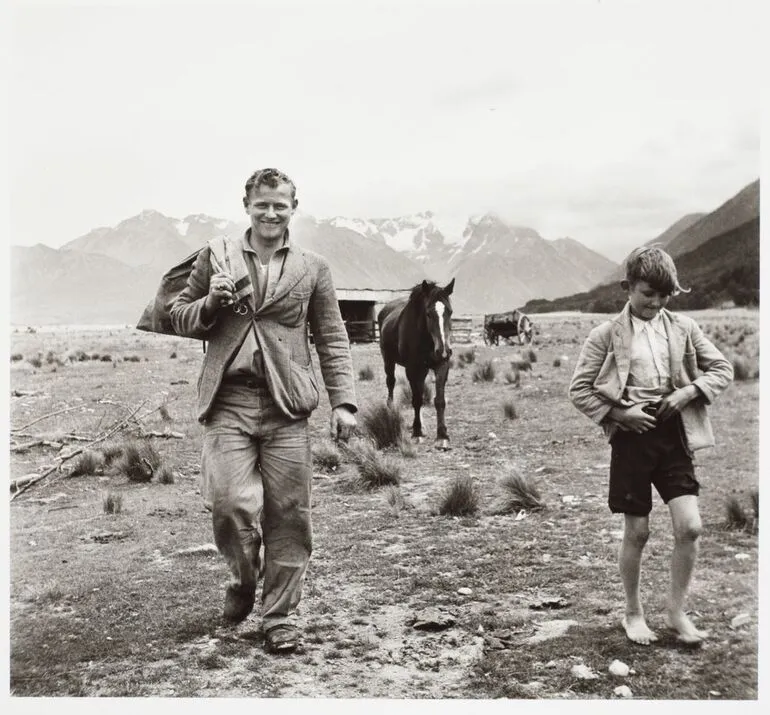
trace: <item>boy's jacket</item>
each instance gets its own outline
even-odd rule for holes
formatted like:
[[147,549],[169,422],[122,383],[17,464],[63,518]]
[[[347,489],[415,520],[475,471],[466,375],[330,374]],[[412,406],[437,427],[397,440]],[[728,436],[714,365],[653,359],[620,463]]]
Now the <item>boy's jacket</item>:
[[[208,342],[198,383],[198,420],[205,421],[221,383],[227,366],[235,356],[253,322],[256,338],[262,351],[268,388],[278,407],[288,416],[295,419],[307,417],[319,404],[319,385],[311,360],[308,336],[308,323],[311,328],[324,382],[332,408],[345,404],[356,410],[352,363],[348,336],[341,315],[328,263],[319,255],[289,243],[282,273],[274,290],[256,310],[252,293],[244,300],[250,310],[244,315],[237,313],[229,306],[219,308],[209,320],[204,320],[203,309],[213,271],[210,246],[204,247],[195,258],[183,289],[171,303],[169,308],[170,322],[175,334]],[[232,239],[232,251],[242,241],[240,236]]]
[[[701,394],[681,411],[681,416],[686,446],[690,452],[714,445],[714,436],[706,408],[729,384],[733,377],[733,366],[707,338],[694,320],[685,315],[662,309],[661,316],[669,341],[671,379],[674,390],[694,383]],[[610,441],[619,427],[611,420],[605,419],[613,406],[630,406],[623,397],[630,368],[630,353],[633,335],[629,303],[620,314],[596,327],[590,333],[581,351],[569,388],[569,396],[575,406],[596,423],[601,425]]]

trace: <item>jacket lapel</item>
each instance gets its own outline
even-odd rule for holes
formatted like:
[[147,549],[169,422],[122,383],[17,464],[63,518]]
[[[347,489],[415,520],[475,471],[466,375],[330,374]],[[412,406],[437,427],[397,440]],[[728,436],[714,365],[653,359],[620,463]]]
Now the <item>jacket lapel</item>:
[[303,255],[298,249],[290,244],[285,259],[282,272],[273,294],[265,297],[263,304],[256,312],[257,316],[283,297],[300,281],[307,271],[307,266]]
[[627,303],[624,309],[615,319],[613,329],[613,349],[621,387],[625,387],[630,370],[631,347],[633,335],[630,312],[630,305]]
[[675,320],[669,311],[663,309],[662,313],[663,323],[668,337],[669,343],[670,371],[672,380],[676,381],[678,375],[674,372],[683,364],[683,360],[687,336],[685,331],[678,321]]

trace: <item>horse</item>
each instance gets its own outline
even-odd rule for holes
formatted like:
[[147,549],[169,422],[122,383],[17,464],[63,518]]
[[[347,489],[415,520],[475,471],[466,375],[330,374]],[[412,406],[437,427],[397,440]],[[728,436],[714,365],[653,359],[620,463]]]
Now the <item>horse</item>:
[[449,440],[444,417],[446,403],[444,392],[448,375],[451,353],[451,316],[452,310],[450,299],[455,283],[454,278],[443,288],[432,281],[425,280],[413,287],[408,298],[401,298],[390,302],[381,309],[377,317],[380,332],[379,343],[384,365],[388,393],[387,402],[392,405],[395,382],[395,364],[403,365],[411,388],[414,417],[412,428],[412,438],[419,443],[424,439],[421,420],[424,383],[429,370],[433,370],[435,377],[435,394],[434,405],[436,410],[437,428],[435,445],[437,449],[449,450]]

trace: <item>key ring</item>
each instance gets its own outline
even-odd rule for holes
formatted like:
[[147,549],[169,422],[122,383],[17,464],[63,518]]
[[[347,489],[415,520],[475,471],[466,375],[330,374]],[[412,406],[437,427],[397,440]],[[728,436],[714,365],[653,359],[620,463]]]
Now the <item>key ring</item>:
[[237,314],[243,316],[248,314],[248,307],[244,303],[241,302],[233,304],[233,311]]

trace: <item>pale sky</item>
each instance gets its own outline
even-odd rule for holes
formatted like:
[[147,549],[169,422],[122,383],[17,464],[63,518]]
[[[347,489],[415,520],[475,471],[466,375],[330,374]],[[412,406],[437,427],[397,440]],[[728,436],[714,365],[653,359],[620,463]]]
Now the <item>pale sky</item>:
[[301,210],[316,216],[387,217],[428,210],[457,219],[491,210],[548,238],[569,236],[619,262],[633,245],[649,240],[688,212],[712,210],[760,174],[761,0],[722,0],[718,2],[585,0],[523,2],[479,0],[388,2],[255,1],[238,5],[163,2],[101,3],[101,7],[27,1],[9,2],[10,38],[10,244],[59,246],[99,226],[112,225],[149,207],[178,218],[197,212],[241,221],[242,186],[254,169],[276,165],[296,179]]

